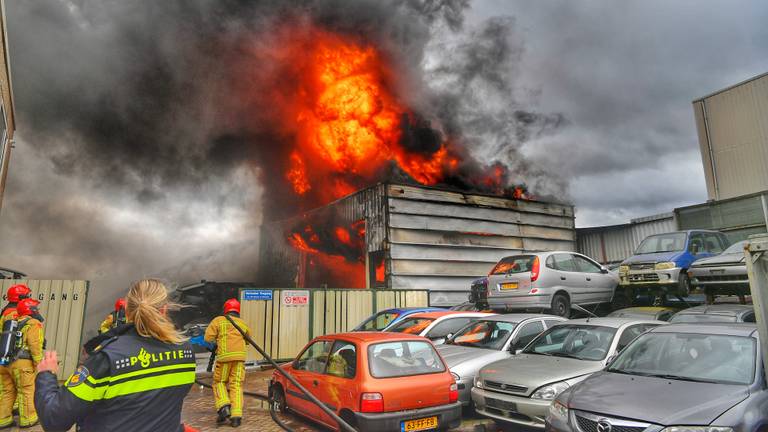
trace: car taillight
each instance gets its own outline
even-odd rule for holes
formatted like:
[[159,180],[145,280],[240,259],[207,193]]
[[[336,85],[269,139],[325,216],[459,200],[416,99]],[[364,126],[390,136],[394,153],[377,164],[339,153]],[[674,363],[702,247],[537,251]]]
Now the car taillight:
[[538,278],[540,273],[540,261],[538,256],[537,255],[534,259],[532,266],[531,273],[531,282],[535,282]]
[[453,403],[457,401],[458,399],[458,387],[456,383],[454,383],[450,385],[449,392],[449,402]]
[[361,406],[360,411],[366,413],[375,413],[384,411],[384,404],[382,395],[379,393],[363,393],[361,396]]

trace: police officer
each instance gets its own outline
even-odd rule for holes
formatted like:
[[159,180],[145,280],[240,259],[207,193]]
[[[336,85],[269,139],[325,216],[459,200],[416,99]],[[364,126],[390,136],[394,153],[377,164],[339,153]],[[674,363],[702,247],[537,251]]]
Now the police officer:
[[104,341],[60,388],[56,382],[57,357],[55,352],[47,352],[39,365],[36,383],[35,403],[43,428],[47,431],[68,431],[76,422],[81,432],[106,431],[125,431],[138,432],[161,431],[175,432],[184,430],[181,420],[182,404],[195,379],[195,358],[191,345],[179,334],[166,314],[169,307],[167,289],[163,283],[154,279],[146,279],[133,284],[126,298],[126,312],[129,324],[120,327],[114,337]]
[[114,328],[126,323],[126,316],[125,312],[126,302],[124,298],[119,298],[116,302],[114,307],[114,311],[109,314],[101,324],[99,329],[99,333],[101,334],[105,333]]
[[[34,396],[36,367],[43,357],[44,341],[43,319],[38,310],[39,301],[30,298],[20,300],[17,307],[18,315],[18,331],[21,335],[18,341],[18,349],[15,355],[15,359],[9,367],[14,380],[15,388],[14,400],[19,395],[18,401],[19,427],[27,427],[37,424],[38,418],[34,404]],[[13,399],[8,407],[8,401],[3,401],[6,405],[2,410],[12,409]]]
[[[16,388],[11,370],[8,366],[0,366],[0,429],[13,425],[13,406],[15,402]],[[0,317],[0,329],[3,329],[7,320],[14,320],[18,318],[17,307],[19,301],[30,297],[31,291],[26,284],[16,284],[8,288],[7,295],[8,302],[2,310]]]
[[[242,421],[243,407],[243,390],[242,386],[245,376],[245,368],[244,363],[246,358],[245,341],[242,335],[230,322],[225,316],[217,316],[209,325],[205,333],[205,341],[216,345],[216,363],[213,376],[213,389],[215,400],[215,406],[218,413],[217,424],[223,424],[229,420],[232,427],[239,427]],[[224,304],[223,313],[231,318],[247,335],[251,332],[240,316],[240,302],[236,299],[229,299]]]

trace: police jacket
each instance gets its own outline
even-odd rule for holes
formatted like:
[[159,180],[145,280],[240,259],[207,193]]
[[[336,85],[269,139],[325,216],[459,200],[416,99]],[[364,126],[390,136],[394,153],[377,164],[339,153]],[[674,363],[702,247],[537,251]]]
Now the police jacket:
[[103,343],[69,379],[59,388],[55,374],[49,372],[39,373],[36,379],[35,405],[41,423],[45,431],[68,431],[76,422],[82,432],[102,431],[161,432],[184,431],[181,422],[182,404],[195,379],[195,357],[190,343],[175,345],[140,336],[132,325],[126,325],[120,334]]

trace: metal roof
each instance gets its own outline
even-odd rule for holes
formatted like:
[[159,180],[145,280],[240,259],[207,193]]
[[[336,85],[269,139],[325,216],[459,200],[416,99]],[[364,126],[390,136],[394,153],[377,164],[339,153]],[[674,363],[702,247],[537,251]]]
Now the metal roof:
[[753,77],[752,77],[740,82],[721,89],[714,92],[698,98],[692,101],[692,103],[695,103],[719,94],[733,89],[764,77],[768,76],[768,72],[766,72]]

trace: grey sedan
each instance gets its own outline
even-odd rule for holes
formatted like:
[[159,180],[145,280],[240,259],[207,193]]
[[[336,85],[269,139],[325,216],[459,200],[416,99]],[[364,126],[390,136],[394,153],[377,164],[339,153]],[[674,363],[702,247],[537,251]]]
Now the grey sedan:
[[743,301],[745,296],[750,294],[750,288],[745,259],[744,247],[748,242],[742,241],[734,244],[729,247],[719,255],[694,262],[689,269],[688,274],[692,286],[703,289],[711,303],[717,295],[735,295],[740,297]]
[[688,432],[753,432],[765,430],[768,399],[756,327],[748,324],[713,325],[704,327],[692,324],[680,324],[657,328],[641,336],[623,351],[605,371],[595,374],[561,394],[552,405],[547,420],[547,430],[553,432],[617,431],[638,432],[642,431],[661,432],[683,431]]
[[471,392],[476,411],[481,415],[491,418],[504,425],[537,429],[543,429],[545,417],[549,411],[550,405],[557,395],[594,373],[603,369],[610,358],[630,343],[633,339],[647,330],[666,323],[660,321],[617,318],[594,318],[568,321],[554,326],[537,337],[519,354],[504,360],[491,363],[482,368],[475,381],[475,386]]
[[468,406],[471,401],[470,393],[475,378],[480,368],[491,362],[510,357],[515,351],[523,348],[532,340],[547,328],[566,320],[557,316],[538,314],[507,314],[493,316],[476,321],[460,330],[444,344],[436,347],[438,351],[443,358],[457,382],[460,400],[464,406]]
[[[487,279],[487,303],[492,309],[513,310],[548,310],[557,315],[569,318],[572,304],[592,305],[614,301],[614,293],[619,281],[619,277],[590,258],[577,253],[564,252],[544,252],[509,256],[501,259],[491,271]],[[626,303],[627,299],[622,299],[622,304]]]
[[756,321],[754,307],[747,305],[725,304],[716,304],[718,305],[698,306],[683,310],[674,315],[670,320],[670,323],[726,323],[749,322],[753,323]]

